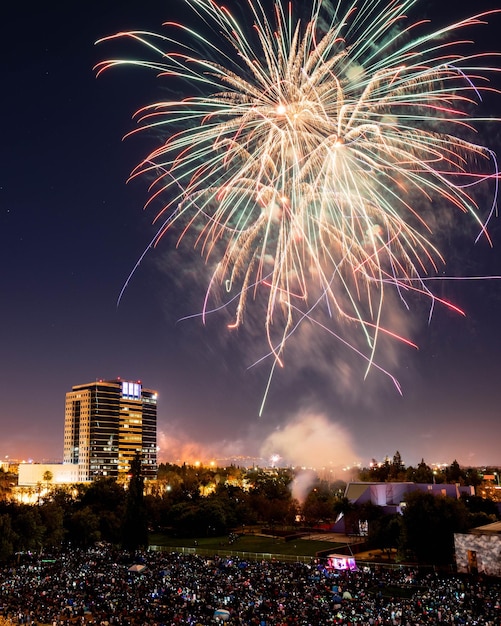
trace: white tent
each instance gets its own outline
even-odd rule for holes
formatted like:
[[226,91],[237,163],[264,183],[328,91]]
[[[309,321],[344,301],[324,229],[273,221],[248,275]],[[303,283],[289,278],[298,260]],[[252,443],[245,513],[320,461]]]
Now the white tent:
[[135,564],[128,568],[129,573],[130,572],[139,573],[143,572],[146,568],[146,565],[142,564]]

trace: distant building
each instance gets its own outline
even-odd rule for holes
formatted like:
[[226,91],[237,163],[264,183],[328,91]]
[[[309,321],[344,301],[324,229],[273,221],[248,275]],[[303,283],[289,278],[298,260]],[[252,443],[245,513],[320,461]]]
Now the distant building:
[[157,471],[157,395],[155,391],[143,388],[140,382],[118,380],[100,381],[75,386],[66,395],[63,463],[78,466],[78,481],[90,481],[102,476],[117,477],[127,474],[130,468],[130,463],[138,450],[141,454],[144,478],[155,478]]
[[473,529],[468,533],[456,533],[454,537],[456,566],[459,573],[483,574],[489,576],[501,577],[501,523],[499,521]]
[[459,499],[461,495],[475,495],[474,487],[470,486],[462,486],[458,484],[440,484],[405,482],[352,482],[347,485],[345,492],[345,497],[353,504],[361,504],[369,502],[375,505],[382,506],[386,514],[397,513],[402,513],[406,495],[416,491],[430,493],[436,496],[444,496]]
[[[403,482],[352,482],[347,485],[344,494],[351,504],[359,505],[369,503],[382,507],[385,514],[401,514],[405,504],[405,498],[407,494],[417,491],[430,493],[436,496],[445,496],[459,499],[462,494],[469,495],[475,495],[474,486],[461,486],[457,484],[438,484]],[[332,530],[336,532],[346,532],[344,515],[340,514]]]

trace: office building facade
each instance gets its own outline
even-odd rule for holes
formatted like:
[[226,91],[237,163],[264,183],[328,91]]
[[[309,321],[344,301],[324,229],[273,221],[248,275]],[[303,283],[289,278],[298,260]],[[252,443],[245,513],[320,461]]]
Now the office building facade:
[[132,460],[138,451],[141,455],[144,478],[155,478],[157,471],[157,394],[154,390],[145,389],[140,382],[118,380],[98,381],[72,387],[72,391],[66,394],[63,462],[78,465],[78,476],[80,481],[89,481],[101,477],[118,477],[127,475]]

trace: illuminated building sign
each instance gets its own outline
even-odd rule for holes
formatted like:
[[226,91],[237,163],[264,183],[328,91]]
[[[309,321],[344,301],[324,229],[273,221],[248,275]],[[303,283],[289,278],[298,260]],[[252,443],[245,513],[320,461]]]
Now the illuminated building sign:
[[122,397],[130,399],[137,399],[137,400],[141,399],[141,384],[132,382],[122,381]]

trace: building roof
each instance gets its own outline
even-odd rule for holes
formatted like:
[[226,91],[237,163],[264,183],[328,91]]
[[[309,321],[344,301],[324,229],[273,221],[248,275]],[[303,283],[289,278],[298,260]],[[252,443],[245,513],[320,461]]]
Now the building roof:
[[358,500],[361,496],[365,494],[372,484],[373,485],[377,483],[368,483],[370,482],[358,483],[352,482],[347,485],[345,491],[345,495],[351,502]]
[[370,501],[374,504],[381,506],[393,506],[400,507],[407,494],[416,491],[425,492],[437,496],[446,496],[454,498],[459,498],[462,493],[474,495],[474,488],[470,486],[461,486],[454,484],[436,484],[405,482],[389,482],[349,482],[345,490],[345,496],[350,502],[359,504]]
[[501,521],[497,521],[492,523],[477,527],[471,530],[470,533],[475,534],[501,534]]

